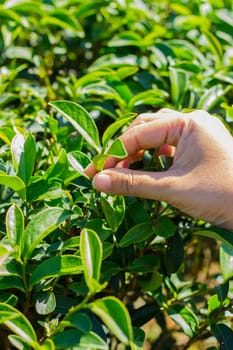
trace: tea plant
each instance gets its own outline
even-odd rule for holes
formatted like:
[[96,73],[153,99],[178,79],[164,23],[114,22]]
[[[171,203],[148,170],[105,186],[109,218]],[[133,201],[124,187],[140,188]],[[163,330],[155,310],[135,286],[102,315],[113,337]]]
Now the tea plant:
[[[184,336],[182,349],[206,348],[231,350],[233,340],[232,324],[233,306],[233,238],[232,233],[199,220],[188,217],[165,203],[123,196],[112,196],[97,192],[83,170],[92,160],[98,170],[102,169],[108,156],[123,158],[127,155],[119,136],[137,114],[167,107],[188,112],[197,109],[204,109],[222,119],[231,131],[233,118],[232,95],[233,34],[232,7],[231,1],[144,1],[72,0],[46,1],[1,0],[0,5],[0,204],[0,349],[39,350],[68,349],[141,349],[150,344],[151,349],[178,349],[178,339],[175,329]],[[132,167],[160,171],[169,166],[171,160],[163,157],[154,158],[153,149]],[[154,320],[155,330],[151,340],[145,326],[149,320]]]

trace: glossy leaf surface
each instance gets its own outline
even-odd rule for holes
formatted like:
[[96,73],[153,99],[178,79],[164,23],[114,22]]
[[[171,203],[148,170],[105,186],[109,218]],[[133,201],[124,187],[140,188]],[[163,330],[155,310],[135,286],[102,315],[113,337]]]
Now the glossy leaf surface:
[[25,260],[29,258],[35,248],[44,238],[58,227],[65,220],[70,216],[70,212],[64,210],[60,208],[48,208],[35,215],[32,219],[28,224],[25,229],[22,242],[22,253]]
[[127,310],[123,304],[117,299],[113,297],[106,297],[89,304],[90,310],[103,320],[104,323],[108,326],[111,331],[119,340],[125,344],[129,344],[132,340],[133,336],[130,319]]
[[94,281],[99,282],[102,259],[103,250],[101,242],[97,234],[93,230],[87,229],[83,229],[81,233],[80,242],[80,251],[83,265],[85,280],[89,289],[91,290],[93,289]]
[[83,137],[88,143],[98,151],[100,150],[99,145],[100,144],[99,139],[98,131],[96,126],[93,120],[87,111],[81,106],[73,102],[69,101],[54,101],[49,104],[54,108],[60,113],[61,113],[63,117],[69,121],[74,127]]
[[65,255],[61,256],[56,256],[48,259],[39,264],[35,269],[30,279],[30,285],[32,286],[37,283],[48,278],[61,277],[59,276],[68,275],[78,274],[82,273],[83,269],[80,257],[71,255]]

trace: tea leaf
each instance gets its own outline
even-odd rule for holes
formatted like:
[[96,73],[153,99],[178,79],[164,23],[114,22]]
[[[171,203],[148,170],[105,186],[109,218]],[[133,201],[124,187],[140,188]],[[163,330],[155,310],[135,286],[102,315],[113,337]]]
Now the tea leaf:
[[220,43],[214,34],[207,30],[202,30],[202,32],[207,40],[209,46],[215,57],[216,66],[217,70],[219,68],[221,68],[223,53],[222,47]]
[[225,281],[226,281],[233,277],[233,245],[231,248],[230,246],[225,244],[226,243],[222,243],[220,250],[220,263],[223,277]]
[[145,273],[152,272],[154,269],[159,267],[160,261],[160,257],[156,255],[143,255],[145,256],[135,258],[132,263],[129,267],[129,270],[133,272],[140,272]]
[[100,151],[100,147],[99,136],[97,128],[92,118],[86,110],[81,106],[73,102],[67,101],[55,101],[48,104],[56,109],[61,115],[71,123],[74,127],[92,147],[98,152]]
[[56,306],[56,300],[55,296],[53,292],[43,292],[38,295],[35,305],[36,310],[38,314],[42,315],[46,315],[54,311]]
[[45,237],[56,229],[63,222],[70,216],[70,212],[66,210],[59,208],[48,208],[41,211],[33,217],[26,227],[24,233],[22,241],[22,256],[25,261],[30,257],[33,251],[36,247]]
[[101,83],[95,83],[86,85],[79,90],[79,93],[88,94],[92,94],[96,96],[97,95],[102,96],[106,99],[112,99],[118,101],[119,104],[122,104],[123,102],[121,99],[120,95],[118,94],[116,90],[111,87],[100,82]]
[[67,154],[69,162],[76,171],[82,175],[84,175],[84,170],[88,165],[91,161],[88,156],[84,153],[79,151],[74,151]]
[[97,300],[92,303],[88,304],[88,308],[99,317],[100,317],[105,324],[111,331],[121,342],[125,344],[129,344],[133,339],[133,333],[129,315],[127,309],[121,301],[114,297],[107,297]]
[[160,90],[148,90],[139,93],[130,99],[128,106],[131,111],[135,109],[136,106],[143,105],[158,105],[162,106],[165,102],[168,96],[168,93],[164,91]]
[[79,274],[83,271],[83,269],[80,257],[71,255],[66,255],[62,256],[56,256],[48,259],[44,261],[37,266],[33,272],[29,282],[31,287],[42,280],[49,278],[59,277],[64,275],[68,275]]
[[9,241],[13,246],[16,245],[21,248],[22,239],[23,235],[24,227],[24,217],[22,212],[20,208],[15,204],[13,204],[8,210],[6,217],[6,228]]
[[53,343],[52,339],[47,338],[43,343],[40,348],[40,350],[56,350],[55,348],[54,341]]
[[80,240],[80,252],[83,264],[85,280],[88,287],[91,292],[93,289],[93,280],[99,283],[101,265],[102,261],[103,250],[101,242],[97,234],[93,230],[87,229],[83,229],[81,233]]
[[213,324],[211,325],[211,329],[215,336],[219,342],[219,343],[224,345],[224,350],[231,350],[232,346],[233,338],[233,331],[226,325],[222,323],[217,323],[219,324]]
[[180,326],[182,330],[187,336],[191,338],[197,333],[198,329],[198,320],[196,316],[191,310],[189,307],[179,304],[177,304],[172,307],[168,309],[168,313],[174,322]]
[[110,125],[105,131],[102,138],[103,149],[105,149],[108,143],[117,131],[125,125],[127,125],[128,122],[134,118],[135,114],[132,114],[132,116],[118,120]]
[[20,134],[16,134],[16,135],[12,141],[11,148],[14,162],[17,172],[17,176],[21,178],[25,183],[26,184],[28,184],[31,176],[33,172],[36,153],[36,148],[35,141],[31,134],[30,134],[25,138]]
[[21,350],[30,350],[30,348],[26,343],[20,336],[14,335],[9,335],[8,337],[10,344],[14,346],[16,349]]
[[142,39],[139,35],[134,32],[130,31],[124,31],[124,32],[119,34],[115,36],[108,42],[108,46],[113,47],[132,46],[141,46],[142,44]]
[[60,152],[60,153],[56,162],[47,170],[45,174],[45,178],[46,180],[55,178],[59,180],[63,180],[66,178],[68,170],[68,162],[67,155],[64,149],[63,148]]
[[[114,232],[116,231],[121,224],[124,218],[125,212],[125,204],[124,197],[122,196],[119,196],[115,197],[109,197],[109,200],[104,198],[103,196],[101,199],[101,203],[103,208],[104,214],[108,223],[109,227],[111,227]],[[109,202],[113,201],[112,202],[112,203]]]
[[125,149],[124,145],[120,139],[116,139],[111,145],[107,151],[107,155],[110,156],[117,158],[125,158],[127,155],[127,151]]
[[149,222],[144,222],[146,223],[141,223],[134,226],[123,236],[119,243],[119,246],[122,247],[126,247],[130,245],[131,244],[135,244],[146,240],[151,237],[154,233],[153,232],[152,224]]
[[107,151],[107,153],[103,153],[99,154],[94,157],[93,157],[92,161],[95,167],[98,171],[102,171],[104,167],[105,162],[109,157],[113,157],[121,159],[122,157],[122,159],[127,157],[127,153],[123,144],[121,140],[120,139],[116,139],[111,145]]
[[108,54],[101,56],[93,63],[89,69],[89,71],[106,68],[116,68],[128,66],[137,66],[138,61],[137,56],[133,55],[130,55],[118,57],[117,55],[113,54]]
[[108,350],[108,346],[102,338],[93,332],[84,333],[80,331],[77,329],[69,329],[71,330],[66,330],[61,333],[57,334],[54,338],[54,342],[56,347],[56,349],[65,349],[73,347],[79,346],[80,349],[83,349],[87,348],[91,350],[99,349],[102,350]]
[[26,192],[25,183],[17,176],[12,175],[8,175],[1,171],[0,172],[0,185],[2,185],[6,186],[10,188],[14,191],[18,193],[20,197],[24,200],[26,199]]
[[80,330],[85,333],[91,331],[92,327],[92,323],[90,317],[84,313],[80,312],[77,312],[67,317],[66,320],[67,321],[74,327]]
[[176,227],[172,220],[168,217],[163,215],[164,216],[160,216],[156,221],[155,227],[153,229],[154,233],[164,238],[168,238],[174,235],[176,230]]
[[44,16],[41,20],[41,22],[40,22],[42,26],[49,26],[53,25],[54,26],[58,26],[64,29],[68,29],[74,32],[80,36],[80,37],[84,37],[84,33],[82,28],[80,24],[76,18],[70,13],[64,9],[56,9],[55,11],[51,12],[49,16]]
[[15,135],[15,133],[11,128],[5,127],[0,127],[0,137],[5,143],[10,145],[10,144],[12,140]]
[[9,21],[10,20],[12,20],[22,26],[25,24],[25,23],[21,17],[16,13],[10,9],[4,8],[1,4],[0,6],[0,18],[2,18],[3,22],[5,19]]
[[221,98],[232,88],[228,87],[224,89],[222,85],[218,84],[219,85],[215,85],[209,89],[207,89],[203,95],[199,100],[197,108],[203,109],[207,111],[210,111],[221,99]]
[[208,229],[204,230],[200,230],[193,233],[201,236],[205,236],[211,238],[216,239],[225,244],[231,249],[232,249],[233,245],[233,238],[231,234],[229,234],[229,231],[219,227],[215,227]]
[[169,74],[170,72],[171,89],[171,93],[172,101],[174,105],[177,109],[179,109],[181,105],[186,91],[188,86],[188,80],[187,73],[181,70],[176,69],[172,67],[170,67]]
[[208,301],[208,311],[210,314],[221,307],[221,303],[219,299],[217,294],[215,294],[211,296]]
[[19,311],[13,307],[9,305],[0,302],[0,320],[1,318],[2,313],[8,312],[9,315],[13,315],[7,320],[5,318],[4,325],[7,327],[17,335],[20,336],[25,343],[31,346],[35,349],[39,349],[39,344],[37,343],[37,339],[36,335],[32,326],[25,316]]
[[[167,247],[163,256],[162,261],[167,273],[170,274],[174,273],[178,271],[184,259],[184,245],[179,233],[176,232],[176,233],[169,238],[168,237],[167,243]],[[177,250],[177,247],[179,247],[179,250]]]

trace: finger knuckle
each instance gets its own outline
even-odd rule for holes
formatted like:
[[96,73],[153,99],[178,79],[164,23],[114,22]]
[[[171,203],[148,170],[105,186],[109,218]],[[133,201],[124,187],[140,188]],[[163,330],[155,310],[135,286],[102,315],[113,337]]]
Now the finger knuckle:
[[136,194],[137,190],[137,183],[136,178],[131,170],[129,170],[127,174],[128,175],[122,175],[122,178],[120,182],[121,186],[120,191],[125,194],[134,196]]

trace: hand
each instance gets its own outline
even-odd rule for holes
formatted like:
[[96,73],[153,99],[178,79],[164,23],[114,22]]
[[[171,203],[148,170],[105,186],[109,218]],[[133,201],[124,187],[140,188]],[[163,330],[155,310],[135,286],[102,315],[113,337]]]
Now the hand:
[[[223,124],[216,118],[203,111],[197,111],[186,114],[167,109],[163,109],[153,114],[143,114],[137,117],[132,124],[121,137],[123,143],[128,153],[127,159],[120,161],[114,158],[107,159],[105,170],[97,174],[93,164],[86,169],[86,174],[93,177],[93,185],[97,190],[112,194],[134,196],[164,201],[192,216],[229,229],[233,229],[233,138]],[[160,146],[160,153],[165,153],[174,157],[173,164],[168,170],[160,172],[137,171],[128,169],[132,159],[137,158],[143,151]]]

